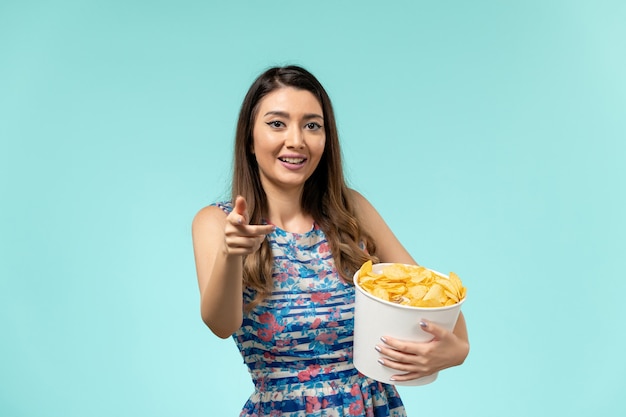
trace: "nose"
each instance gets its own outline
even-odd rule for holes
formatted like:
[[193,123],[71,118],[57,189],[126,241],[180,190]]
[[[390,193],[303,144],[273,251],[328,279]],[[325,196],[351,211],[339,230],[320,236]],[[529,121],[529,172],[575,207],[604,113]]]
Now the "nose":
[[305,143],[304,132],[300,129],[295,128],[290,130],[287,134],[287,138],[286,139],[285,144],[287,148],[300,149],[304,147]]

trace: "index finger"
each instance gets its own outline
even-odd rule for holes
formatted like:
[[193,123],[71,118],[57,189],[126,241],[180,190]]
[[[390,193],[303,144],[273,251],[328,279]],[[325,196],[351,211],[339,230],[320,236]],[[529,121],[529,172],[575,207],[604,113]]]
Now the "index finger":
[[237,221],[240,224],[248,224],[247,203],[245,198],[241,196],[237,196],[233,208],[232,212],[240,216]]
[[274,225],[235,225],[241,232],[247,236],[259,236],[266,235],[274,231],[275,227]]
[[226,230],[226,234],[236,234],[240,236],[251,237],[263,236],[274,231],[276,228],[276,226],[269,224],[242,224],[238,222],[236,217],[227,220],[231,227],[235,229]]

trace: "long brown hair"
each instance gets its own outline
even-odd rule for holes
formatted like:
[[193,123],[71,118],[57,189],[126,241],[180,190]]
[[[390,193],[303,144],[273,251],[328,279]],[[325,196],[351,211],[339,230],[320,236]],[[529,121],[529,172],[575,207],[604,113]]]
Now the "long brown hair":
[[[376,249],[373,240],[360,226],[355,214],[354,204],[344,178],[339,141],[335,118],[330,98],[321,84],[310,72],[298,66],[273,67],[260,75],[254,82],[246,94],[240,111],[235,139],[234,168],[232,187],[232,200],[239,194],[247,200],[250,224],[259,224],[267,213],[267,198],[261,183],[257,162],[252,150],[253,137],[252,133],[260,101],[268,94],[280,88],[291,87],[311,92],[319,101],[323,111],[326,142],[323,154],[317,168],[305,184],[301,202],[303,211],[311,215],[316,223],[324,232],[329,243],[337,272],[346,282],[352,282],[352,274],[368,259],[376,259]],[[271,292],[273,259],[269,243],[265,240],[258,251],[247,256],[244,261],[243,276],[244,284],[257,291],[256,303]]]

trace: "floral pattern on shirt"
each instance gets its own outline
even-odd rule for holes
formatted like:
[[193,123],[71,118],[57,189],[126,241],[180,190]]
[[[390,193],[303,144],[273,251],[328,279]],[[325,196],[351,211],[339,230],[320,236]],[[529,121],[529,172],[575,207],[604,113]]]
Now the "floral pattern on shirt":
[[[329,245],[322,230],[315,224],[310,231],[302,234],[290,233],[278,228],[268,236],[274,259],[272,293],[251,311],[245,312],[242,325],[232,336],[251,374],[255,390],[243,407],[240,417],[291,417],[320,416],[405,417],[405,411],[395,387],[365,377],[356,370],[352,362],[354,287],[344,282],[337,274]],[[246,288],[243,295],[245,304],[254,298],[255,292]],[[232,209],[231,203],[216,203],[228,214]]]

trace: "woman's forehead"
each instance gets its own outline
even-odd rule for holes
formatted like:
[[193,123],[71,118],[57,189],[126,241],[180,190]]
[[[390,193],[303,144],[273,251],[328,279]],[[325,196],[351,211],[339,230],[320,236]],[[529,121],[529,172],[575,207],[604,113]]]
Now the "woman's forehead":
[[316,113],[321,116],[323,112],[321,104],[315,95],[307,90],[290,87],[282,87],[267,94],[259,103],[258,107],[260,116],[264,116],[267,112],[279,112],[291,114],[294,113]]

